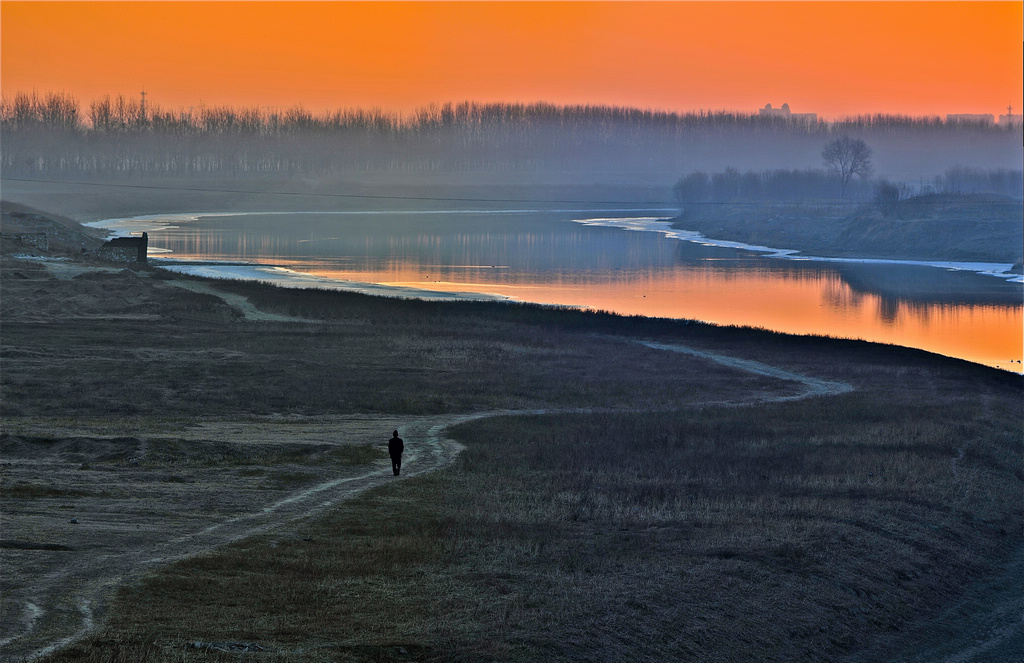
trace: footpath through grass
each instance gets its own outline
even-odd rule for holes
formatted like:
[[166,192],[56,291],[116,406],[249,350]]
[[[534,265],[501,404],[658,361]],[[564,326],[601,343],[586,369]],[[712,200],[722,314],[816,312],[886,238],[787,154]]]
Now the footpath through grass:
[[[434,474],[394,481],[314,520],[166,567],[121,590],[98,620],[103,625],[92,636],[48,657],[47,661],[235,661],[238,654],[217,653],[209,643],[257,643],[261,661],[639,661],[852,661],[898,643],[915,621],[935,615],[1022,545],[1021,377],[920,352],[870,344],[522,306],[391,301],[338,293],[282,291],[255,284],[219,284],[264,310],[321,319],[319,323],[247,323],[218,298],[167,286],[158,273],[91,275],[58,282],[30,264],[4,260],[2,411],[6,423],[143,426],[155,432],[193,420],[364,412],[395,414],[470,412],[483,408],[596,408],[614,412],[479,420],[453,432],[468,447],[452,467]],[[780,404],[720,405],[793,395],[799,386],[627,341],[632,338],[688,345],[856,386],[852,394]]]
[[191,644],[217,642],[259,643],[264,661],[581,661],[585,660],[836,661],[895,640],[913,622],[934,612],[1021,543],[1020,400],[988,393],[934,404],[888,393],[859,393],[827,399],[736,408],[698,408],[672,413],[498,418],[465,424],[454,432],[468,447],[451,469],[378,489],[301,528],[298,536],[256,538],[173,566],[120,593],[101,632],[49,661],[151,661],[236,660]]

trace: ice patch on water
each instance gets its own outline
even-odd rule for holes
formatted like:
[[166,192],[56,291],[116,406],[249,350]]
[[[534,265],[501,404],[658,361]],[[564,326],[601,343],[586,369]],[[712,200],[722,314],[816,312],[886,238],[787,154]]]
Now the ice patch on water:
[[728,248],[764,253],[767,257],[800,261],[808,261],[838,263],[873,264],[920,266],[932,267],[956,271],[967,271],[1003,279],[1010,282],[1024,283],[1024,275],[1016,274],[1010,271],[1014,265],[1007,263],[991,263],[960,261],[916,260],[885,259],[879,258],[843,258],[800,255],[799,251],[791,249],[782,249],[726,240],[719,240],[706,237],[699,232],[673,228],[670,221],[655,217],[640,217],[624,218],[607,217],[599,218],[574,219],[575,222],[588,226],[609,227],[632,231],[653,232],[661,233],[667,237],[713,247]]

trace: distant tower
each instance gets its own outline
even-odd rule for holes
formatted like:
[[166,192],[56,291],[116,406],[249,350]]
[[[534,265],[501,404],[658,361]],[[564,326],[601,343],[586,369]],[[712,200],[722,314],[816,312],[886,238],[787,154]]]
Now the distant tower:
[[140,115],[141,123],[145,124],[146,118],[146,98],[147,94],[144,89],[141,92],[141,98]]

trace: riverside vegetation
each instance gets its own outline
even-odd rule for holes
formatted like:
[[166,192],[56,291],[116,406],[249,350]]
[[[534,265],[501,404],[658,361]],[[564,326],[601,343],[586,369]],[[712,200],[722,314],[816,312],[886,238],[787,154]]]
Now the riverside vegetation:
[[[295,317],[291,322],[248,322],[222,298],[177,287],[179,278],[153,269],[100,271],[82,263],[34,263],[6,252],[2,263],[3,373],[0,383],[5,431],[79,426],[96,433],[159,430],[170,457],[189,447],[172,432],[202,423],[365,413],[397,415],[471,412],[485,408],[564,409],[568,412],[488,418],[460,425],[449,433],[467,447],[449,468],[385,485],[301,522],[165,566],[119,588],[91,635],[46,657],[47,661],[182,661],[237,660],[208,643],[253,643],[265,661],[910,660],[924,629],[980,582],[1003,573],[1024,544],[1020,426],[1024,412],[1021,376],[911,350],[858,342],[520,305],[390,300],[343,293],[283,290],[255,283],[213,282],[212,290],[244,296],[261,311]],[[850,393],[788,402],[773,401],[797,394],[793,383],[713,365],[698,357],[661,351],[630,340],[683,344],[852,385]],[[196,464],[273,472],[284,456],[244,458],[216,444]],[[13,496],[4,480],[4,511],[14,502],[54,506],[41,478]],[[943,635],[952,643],[971,640],[980,621],[967,619]],[[308,485],[315,476],[297,470],[277,480],[291,486]],[[375,454],[360,451],[327,465],[372,462]],[[60,548],[38,548],[39,554],[61,555]],[[175,471],[189,481],[187,463]]]
[[674,227],[698,231],[706,236],[757,245],[798,250],[807,254],[834,257],[940,260],[1012,263],[1019,274],[1022,270],[1024,184],[1020,170],[985,170],[954,167],[919,188],[887,181],[852,180],[848,189],[851,200],[834,200],[835,179],[824,170],[745,172],[730,168],[718,173],[695,172],[680,179],[672,189],[682,214],[673,220]]

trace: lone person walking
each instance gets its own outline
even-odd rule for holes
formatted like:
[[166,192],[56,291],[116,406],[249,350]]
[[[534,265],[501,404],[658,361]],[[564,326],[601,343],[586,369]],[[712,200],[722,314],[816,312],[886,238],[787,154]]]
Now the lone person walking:
[[401,459],[404,448],[404,442],[398,435],[398,431],[394,430],[392,438],[388,442],[388,448],[391,459],[393,471],[395,476],[400,475],[401,465]]

